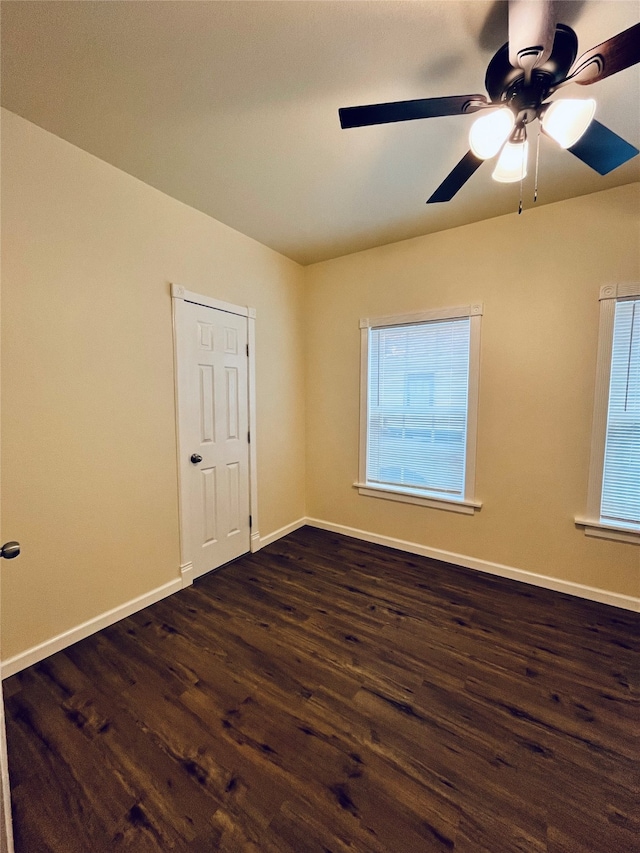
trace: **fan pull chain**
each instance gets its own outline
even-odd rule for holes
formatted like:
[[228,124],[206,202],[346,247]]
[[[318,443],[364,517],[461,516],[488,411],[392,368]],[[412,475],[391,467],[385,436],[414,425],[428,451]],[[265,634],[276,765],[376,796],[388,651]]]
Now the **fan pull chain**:
[[520,185],[520,192],[519,203],[518,212],[519,216],[522,212],[523,208],[523,179],[521,176]]
[[[521,167],[520,190],[519,204],[518,211],[518,215],[522,214],[523,208],[523,184],[524,178],[526,171],[526,161],[523,155]],[[526,141],[526,126],[523,125],[522,129],[523,131],[523,141]]]
[[521,215],[523,208],[523,184],[525,167],[524,164],[524,157],[521,168],[520,188],[519,201],[518,215]]
[[539,121],[538,124],[538,129],[536,149],[536,160],[535,173],[534,196],[534,205],[537,201],[538,193],[538,183],[539,161],[539,153],[541,130],[541,126]]

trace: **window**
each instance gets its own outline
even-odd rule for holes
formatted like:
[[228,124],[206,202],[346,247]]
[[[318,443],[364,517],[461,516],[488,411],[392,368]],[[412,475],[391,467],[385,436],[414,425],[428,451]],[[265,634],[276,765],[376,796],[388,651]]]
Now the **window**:
[[474,484],[481,305],[361,321],[361,440],[359,482],[355,484],[361,494],[463,512],[470,514],[481,505],[474,500]]
[[586,519],[576,519],[588,535],[640,543],[640,284],[606,286],[601,289],[599,343],[589,484]]

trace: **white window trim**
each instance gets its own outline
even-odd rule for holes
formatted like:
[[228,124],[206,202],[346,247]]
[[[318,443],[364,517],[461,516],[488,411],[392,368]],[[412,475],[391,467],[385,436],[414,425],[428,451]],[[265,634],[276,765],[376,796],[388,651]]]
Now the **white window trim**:
[[[473,305],[433,310],[425,312],[361,319],[359,324],[361,332],[360,375],[360,436],[358,481],[354,485],[360,495],[385,499],[471,515],[481,508],[482,502],[475,500],[475,480],[480,349],[480,328],[483,306],[479,303]],[[368,361],[369,329],[390,326],[459,318],[470,317],[469,373],[465,486],[463,499],[436,498],[423,494],[419,490],[394,486],[387,487],[376,483],[366,483]]]
[[575,524],[584,528],[584,532],[588,536],[636,544],[640,544],[640,531],[633,528],[601,521],[600,511],[601,507],[605,448],[615,312],[616,302],[620,299],[640,296],[640,282],[604,285],[600,290],[600,312],[592,434],[586,514],[575,518]]

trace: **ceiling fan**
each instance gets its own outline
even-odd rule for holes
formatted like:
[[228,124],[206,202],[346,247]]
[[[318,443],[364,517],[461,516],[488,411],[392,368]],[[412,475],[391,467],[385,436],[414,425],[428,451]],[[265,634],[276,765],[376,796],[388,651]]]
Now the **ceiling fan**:
[[577,35],[570,27],[556,21],[553,0],[509,0],[509,41],[498,50],[487,66],[485,85],[489,98],[481,94],[439,97],[342,108],[338,111],[342,129],[417,119],[485,112],[471,125],[470,149],[429,198],[427,204],[450,201],[486,159],[499,155],[492,177],[501,182],[522,181],[526,174],[528,150],[527,128],[538,118],[540,131],[553,139],[602,176],[638,154],[639,150],[593,118],[596,104],[594,100],[560,99],[546,101],[552,94],[569,83],[589,85],[640,62],[640,22],[577,57]]

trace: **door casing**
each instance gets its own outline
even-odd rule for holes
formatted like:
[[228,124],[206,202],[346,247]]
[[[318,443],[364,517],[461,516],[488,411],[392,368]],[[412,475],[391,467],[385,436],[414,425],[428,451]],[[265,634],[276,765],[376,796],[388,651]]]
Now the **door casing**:
[[6,740],[4,709],[0,683],[0,794],[1,798],[0,835],[0,853],[13,853],[13,837],[11,817],[11,809]]
[[[9,774],[6,739],[4,703],[2,691],[2,682],[0,678],[0,853],[13,853],[14,849],[10,792]],[[1,576],[2,565],[5,561],[0,559],[0,574]]]
[[256,311],[250,307],[232,304],[190,291],[174,283],[171,287],[174,350],[174,367],[177,444],[177,460],[179,495],[180,557],[180,570],[183,588],[190,585],[194,578],[194,571],[192,547],[188,532],[186,509],[189,505],[188,494],[188,486],[190,470],[189,449],[185,436],[181,435],[179,401],[180,389],[185,388],[184,365],[180,363],[176,330],[181,304],[188,302],[242,316],[247,318],[248,362],[248,412],[250,439],[249,448],[249,502],[251,519],[250,544],[251,553],[260,549],[260,542],[257,493],[257,447],[256,424],[255,335]]

